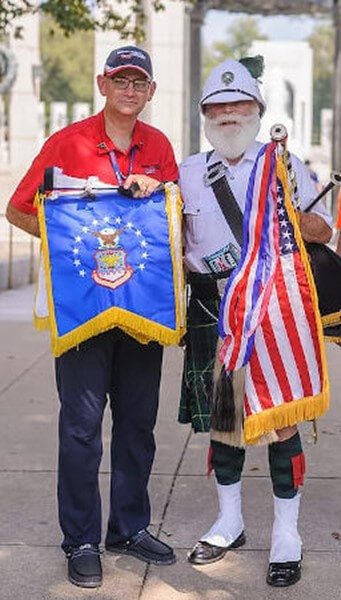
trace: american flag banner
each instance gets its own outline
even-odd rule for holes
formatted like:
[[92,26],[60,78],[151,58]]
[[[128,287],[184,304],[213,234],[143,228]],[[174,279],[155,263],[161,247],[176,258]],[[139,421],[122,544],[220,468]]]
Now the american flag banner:
[[224,341],[219,357],[229,373],[245,366],[244,435],[246,443],[253,443],[265,433],[322,415],[329,408],[329,386],[324,348],[323,334],[316,290],[307,255],[291,200],[286,170],[281,157],[276,155],[276,144],[270,143],[261,148],[251,174],[248,188],[244,218],[244,239],[240,263],[228,281],[221,306],[219,322],[219,332]]

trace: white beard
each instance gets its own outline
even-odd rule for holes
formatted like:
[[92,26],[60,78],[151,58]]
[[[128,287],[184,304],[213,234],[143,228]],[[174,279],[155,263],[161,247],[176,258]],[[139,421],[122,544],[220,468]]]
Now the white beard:
[[207,139],[215,150],[224,158],[231,159],[235,159],[243,155],[248,146],[255,140],[260,128],[260,118],[257,106],[250,115],[241,115],[235,112],[219,115],[218,117],[212,118],[205,116],[204,127],[205,134]]

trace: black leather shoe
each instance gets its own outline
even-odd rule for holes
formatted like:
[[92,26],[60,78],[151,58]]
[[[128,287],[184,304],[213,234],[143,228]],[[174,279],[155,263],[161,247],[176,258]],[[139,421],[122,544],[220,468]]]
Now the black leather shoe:
[[301,577],[301,561],[291,561],[293,562],[277,563],[270,563],[268,569],[266,581],[269,585],[276,587],[285,587],[293,585],[299,581]]
[[200,541],[195,545],[193,549],[188,556],[188,561],[193,564],[202,565],[209,564],[217,561],[223,558],[228,550],[235,549],[245,544],[246,540],[244,530],[233,543],[226,547],[217,546],[205,541]]
[[85,544],[68,549],[66,554],[68,561],[68,578],[70,582],[79,587],[92,588],[98,587],[102,585],[102,569],[100,557],[100,552],[97,545],[90,544]]
[[175,563],[176,558],[172,548],[156,538],[144,529],[126,541],[115,544],[106,544],[106,550],[111,553],[129,555],[151,564],[158,565],[169,565]]

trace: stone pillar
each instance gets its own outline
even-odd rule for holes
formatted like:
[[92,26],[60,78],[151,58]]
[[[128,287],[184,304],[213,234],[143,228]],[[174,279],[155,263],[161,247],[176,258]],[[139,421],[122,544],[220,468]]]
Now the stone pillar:
[[72,121],[74,122],[82,120],[88,118],[90,115],[90,104],[87,102],[77,102],[73,104],[72,109]]
[[263,118],[259,139],[265,142],[269,141],[269,130],[274,123],[281,122],[287,127],[289,135],[288,139],[289,149],[303,159],[310,158],[311,148],[312,116],[312,88],[313,76],[312,51],[307,42],[301,41],[254,41],[251,48],[251,55],[260,54],[264,56],[265,66],[264,74],[261,78],[262,82],[260,89],[268,106]]
[[190,50],[189,55],[190,71],[188,80],[189,84],[190,127],[189,142],[189,153],[193,154],[200,151],[200,116],[199,103],[201,96],[201,43],[201,31],[205,9],[201,6],[202,2],[198,2],[193,8],[190,15]]
[[39,102],[38,111],[38,146],[40,150],[42,146],[43,145],[46,138],[46,107],[45,102],[41,101]]
[[[134,44],[133,41],[122,40],[118,32],[112,31],[97,32],[95,33],[94,48],[94,94],[93,99],[94,113],[98,112],[103,108],[105,99],[100,95],[96,81],[96,76],[99,74],[103,74],[103,70],[106,58],[112,50],[120,46]],[[120,10],[122,16],[127,9],[127,6],[123,5]],[[113,6],[117,12],[117,2],[112,2]]]
[[[333,143],[332,162],[333,170],[340,171],[341,169],[341,0],[334,0],[334,14],[335,36],[334,74],[334,95],[333,118]],[[336,199],[338,191],[334,188],[333,198],[334,202],[335,214],[337,209],[336,204]]]
[[111,50],[120,46],[127,45],[129,42],[122,40],[116,32],[112,31],[112,32],[95,32],[94,53],[94,94],[93,101],[94,109],[94,113],[96,113],[102,109],[104,105],[104,99],[99,92],[96,81],[96,76],[99,74],[103,74],[103,69],[105,61]]
[[10,38],[9,45],[17,60],[18,65],[16,80],[11,90],[9,112],[9,157],[10,167],[16,169],[27,168],[38,149],[40,76],[39,37],[39,15],[30,15],[24,17],[20,20],[23,26],[23,39],[15,39],[13,34]]
[[6,121],[7,119],[5,109],[5,105],[2,97],[0,95],[0,165],[7,165],[9,157],[8,156],[8,148],[7,131],[7,126]]
[[190,93],[189,84],[189,16],[183,1],[166,0],[165,11],[156,12],[149,9],[148,16],[147,38],[144,46],[151,55],[154,69],[154,76],[157,86],[155,96],[142,116],[146,120],[164,132],[170,140],[173,146],[177,160],[180,161],[189,151],[189,125],[188,102]]
[[320,126],[321,133],[321,137],[320,142],[323,152],[328,155],[329,161],[331,157],[331,149],[330,142],[333,136],[333,110],[329,108],[325,108],[321,110],[321,128]]
[[50,135],[63,128],[67,125],[67,102],[51,102],[50,107],[50,128],[49,135]]

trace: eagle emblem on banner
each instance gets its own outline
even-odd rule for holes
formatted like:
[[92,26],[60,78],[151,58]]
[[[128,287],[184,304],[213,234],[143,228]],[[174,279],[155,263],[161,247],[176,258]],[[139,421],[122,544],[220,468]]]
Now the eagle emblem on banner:
[[[92,235],[98,239],[99,248],[94,255],[94,259],[96,263],[96,267],[92,272],[92,278],[97,284],[109,287],[114,289],[129,280],[134,271],[131,266],[127,264],[127,253],[119,242],[119,236],[124,231],[124,227],[119,229],[112,227],[105,227],[99,231],[91,231]],[[77,240],[82,241],[81,236],[78,236]],[[76,264],[81,261],[75,260]]]

